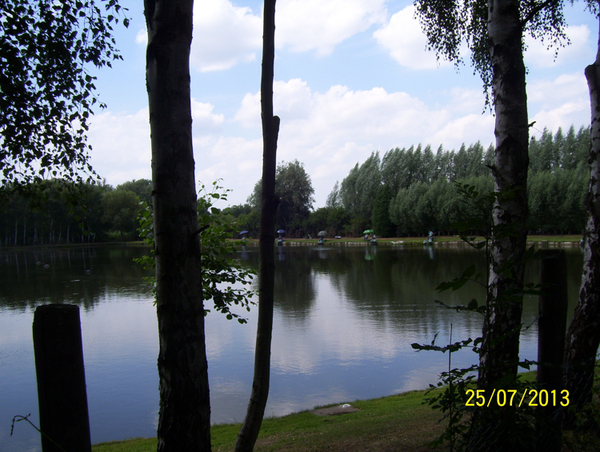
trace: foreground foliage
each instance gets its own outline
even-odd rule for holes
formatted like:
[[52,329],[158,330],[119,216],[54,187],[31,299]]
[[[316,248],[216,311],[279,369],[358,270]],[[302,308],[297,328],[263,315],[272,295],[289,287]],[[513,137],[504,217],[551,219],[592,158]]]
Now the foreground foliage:
[[[86,69],[91,65],[96,67],[111,66],[111,62],[122,58],[117,50],[111,27],[120,20],[123,10],[116,0],[97,1],[92,0],[51,2],[43,1],[1,0],[0,8],[0,104],[0,185],[13,186],[42,179],[47,176],[67,178],[71,180],[82,180],[81,172],[92,174],[86,140],[90,116],[95,105],[99,103],[95,92],[94,77]],[[130,21],[125,17],[121,20],[126,27]]]
[[[251,284],[255,273],[252,269],[243,266],[239,260],[232,257],[236,252],[236,247],[234,243],[227,240],[229,235],[228,231],[233,227],[232,218],[225,214],[214,204],[219,201],[226,202],[230,190],[224,189],[215,181],[210,192],[205,185],[201,186],[198,198],[198,217],[201,245],[201,257],[202,267],[201,276],[204,301],[213,301],[215,311],[222,313],[230,320],[235,319],[240,323],[246,323],[246,319],[237,313],[230,310],[234,305],[248,311],[253,303],[252,299],[255,295],[254,291],[245,287]],[[142,201],[138,216],[139,232],[144,241],[152,250],[151,254],[136,260],[146,268],[154,268],[155,263],[154,254],[155,242],[154,237],[152,207]],[[155,278],[150,278],[150,283],[155,286]],[[205,314],[211,311],[205,307]]]

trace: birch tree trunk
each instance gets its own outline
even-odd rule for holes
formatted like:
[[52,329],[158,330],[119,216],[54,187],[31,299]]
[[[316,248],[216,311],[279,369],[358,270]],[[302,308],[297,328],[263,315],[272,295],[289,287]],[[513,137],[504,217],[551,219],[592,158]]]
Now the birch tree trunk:
[[[489,284],[487,298],[487,311],[483,328],[483,342],[481,347],[478,386],[491,396],[494,389],[508,389],[515,384],[519,359],[519,338],[521,326],[522,302],[522,292],[524,281],[524,258],[526,247],[528,144],[528,129],[527,98],[525,86],[525,70],[522,47],[523,29],[520,21],[519,0],[488,0],[488,30],[493,74],[492,85],[494,98],[496,147],[494,164],[492,169],[496,199],[493,211],[493,227]],[[525,450],[529,447],[523,441],[529,433],[519,431],[516,413],[512,407],[499,407],[492,405],[477,409],[468,450],[512,451]]]
[[235,452],[252,452],[261,426],[268,397],[270,381],[270,362],[274,299],[274,281],[275,263],[274,252],[275,230],[275,216],[279,202],[275,194],[276,160],[277,141],[279,126],[279,117],[273,115],[274,42],[275,22],[275,0],[264,0],[263,52],[261,87],[261,98],[263,143],[262,200],[259,247],[260,258],[259,271],[259,306],[253,382],[251,394],[246,416],[239,433],[235,446]]
[[493,70],[493,90],[495,98],[495,129],[496,145],[493,175],[497,199],[493,212],[493,235],[488,299],[490,303],[490,310],[483,332],[484,339],[479,384],[482,388],[490,388],[495,384],[501,384],[513,382],[517,372],[520,328],[522,308],[522,291],[524,276],[524,255],[526,247],[527,194],[528,148],[528,129],[527,98],[525,86],[525,71],[522,48],[522,27],[520,21],[518,0],[489,0],[488,29]]
[[156,291],[160,349],[158,360],[160,403],[158,431],[158,451],[211,451],[210,430],[210,406],[204,331],[204,311],[202,299],[201,262],[192,142],[189,61],[192,32],[193,0],[145,0],[145,14],[148,31],[147,64],[146,71],[151,133],[154,223],[156,267]]
[[598,232],[600,227],[600,35],[595,63],[586,67],[585,74],[589,89],[592,116],[591,121],[591,146],[589,156],[590,177],[586,204],[587,218],[584,236],[584,256],[582,280],[578,303],[575,309],[574,316],[567,333],[565,348],[565,357],[566,371],[564,380],[565,389],[569,390],[571,403],[578,413],[591,398],[594,373],[594,365],[600,343],[600,248]]

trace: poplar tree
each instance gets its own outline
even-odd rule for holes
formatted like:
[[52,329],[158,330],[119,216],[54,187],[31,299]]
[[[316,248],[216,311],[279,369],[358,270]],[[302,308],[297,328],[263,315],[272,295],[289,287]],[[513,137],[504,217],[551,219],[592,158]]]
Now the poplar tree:
[[373,202],[372,221],[372,225],[375,232],[378,236],[385,237],[391,237],[395,236],[395,227],[390,218],[390,204],[394,196],[391,188],[386,185],[381,185]]

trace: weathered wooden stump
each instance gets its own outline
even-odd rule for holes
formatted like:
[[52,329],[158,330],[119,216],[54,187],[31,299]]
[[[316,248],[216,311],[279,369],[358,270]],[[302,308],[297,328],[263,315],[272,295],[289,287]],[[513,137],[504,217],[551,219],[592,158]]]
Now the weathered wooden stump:
[[540,278],[541,292],[539,299],[538,341],[538,360],[537,381],[541,389],[556,396],[549,395],[546,406],[539,406],[540,417],[537,429],[537,443],[536,450],[548,452],[561,451],[561,413],[559,401],[561,400],[562,370],[568,300],[567,295],[567,272],[566,255],[564,250],[549,250],[542,253]]
[[63,304],[41,305],[34,312],[33,333],[38,392],[40,427],[42,434],[42,451],[47,452],[91,452],[91,445],[84,365],[79,310],[78,306]]

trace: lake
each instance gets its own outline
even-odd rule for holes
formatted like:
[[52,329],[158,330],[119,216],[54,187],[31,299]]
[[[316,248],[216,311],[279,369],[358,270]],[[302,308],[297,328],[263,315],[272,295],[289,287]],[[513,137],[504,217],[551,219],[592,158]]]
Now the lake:
[[[428,387],[448,365],[448,354],[413,351],[411,342],[430,343],[438,333],[436,345],[447,344],[452,324],[452,341],[480,335],[481,317],[437,307],[435,298],[451,304],[466,303],[474,297],[483,303],[484,289],[473,284],[453,293],[437,293],[434,286],[457,276],[472,262],[485,269],[483,258],[469,248],[436,244],[435,248],[388,246],[277,247],[277,259],[271,389],[265,416],[278,416],[320,405],[377,397]],[[141,247],[98,246],[93,248],[0,250],[0,451],[41,451],[38,433],[23,421],[16,424],[14,435],[10,437],[12,416],[31,414],[30,420],[38,425],[36,384],[31,331],[34,308],[41,304],[64,302],[80,305],[92,443],[144,436],[155,436],[158,413],[158,379],[156,363],[158,348],[156,312],[152,294],[144,280],[148,273],[132,260],[147,251]],[[256,309],[248,314],[249,324],[241,325],[213,311],[206,317],[206,338],[210,377],[213,424],[243,420],[251,387],[256,323]],[[537,359],[537,298],[525,300],[521,349],[522,358]],[[580,285],[582,258],[579,248],[567,249],[570,317]],[[453,366],[465,366],[476,362],[476,354],[465,350],[451,356]],[[247,266],[258,268],[257,247],[237,254]],[[536,281],[540,263],[534,261],[528,268],[527,281]]]

